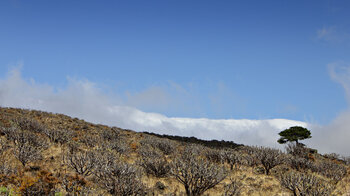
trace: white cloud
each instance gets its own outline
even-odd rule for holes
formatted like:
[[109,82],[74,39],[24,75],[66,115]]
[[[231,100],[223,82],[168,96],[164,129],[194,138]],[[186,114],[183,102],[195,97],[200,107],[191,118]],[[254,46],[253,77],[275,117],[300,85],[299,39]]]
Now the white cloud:
[[[48,85],[39,84],[32,80],[23,79],[19,70],[12,70],[4,79],[0,80],[0,106],[7,107],[16,107],[41,110],[58,113],[63,113],[75,117],[81,118],[91,122],[105,124],[140,131],[146,131],[164,134],[187,136],[194,136],[203,139],[229,140],[239,143],[250,145],[261,145],[281,148],[282,146],[277,144],[278,132],[288,127],[298,125],[312,128],[314,136],[311,143],[314,148],[320,149],[324,152],[334,151],[340,153],[346,153],[350,146],[349,142],[339,143],[336,141],[345,141],[348,135],[347,129],[348,125],[346,121],[348,114],[341,115],[330,127],[333,132],[326,134],[329,127],[319,127],[303,122],[284,119],[251,120],[243,119],[239,120],[235,119],[220,119],[216,120],[203,118],[198,119],[188,118],[170,118],[164,115],[157,113],[150,113],[144,112],[134,107],[121,104],[118,98],[108,95],[103,92],[93,83],[86,80],[84,81],[69,79],[68,86],[60,90]],[[138,100],[146,99],[146,103],[162,94],[161,90],[156,88],[145,92],[137,93],[134,98],[130,93],[128,100],[135,105]],[[336,129],[340,136],[330,138]],[[166,102],[168,97],[164,96],[162,99]]]
[[326,26],[322,28],[317,30],[317,39],[327,42],[327,43],[336,44],[347,42],[350,40],[350,34],[345,30],[337,26]]
[[[314,125],[310,127],[314,131],[313,137],[310,141],[310,145],[315,146],[322,152],[338,152],[344,154],[350,155],[349,148],[350,150],[350,109],[348,108],[342,112],[328,125],[324,126],[320,126]],[[330,75],[332,79],[342,85],[345,91],[346,97],[349,105],[350,103],[350,65],[346,64],[343,62],[336,62],[328,65]]]

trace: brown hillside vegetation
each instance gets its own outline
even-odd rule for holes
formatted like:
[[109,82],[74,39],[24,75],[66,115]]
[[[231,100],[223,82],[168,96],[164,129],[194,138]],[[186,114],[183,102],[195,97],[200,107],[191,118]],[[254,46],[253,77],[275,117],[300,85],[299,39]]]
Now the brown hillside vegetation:
[[64,115],[31,110],[8,108],[0,108],[0,195],[179,195],[216,195],[220,196],[241,195],[350,195],[349,158],[345,158],[335,154],[322,155],[306,147],[291,145],[287,146],[287,153],[272,148],[238,145],[233,142],[217,141],[206,141],[188,137],[160,135],[149,133],[140,133],[129,130],[90,123]]

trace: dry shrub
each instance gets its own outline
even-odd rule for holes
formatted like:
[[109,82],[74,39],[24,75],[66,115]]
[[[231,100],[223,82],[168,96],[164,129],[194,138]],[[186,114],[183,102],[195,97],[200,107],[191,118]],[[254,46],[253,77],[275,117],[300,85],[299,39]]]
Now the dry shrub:
[[191,146],[187,146],[179,157],[176,157],[172,163],[171,170],[171,175],[175,177],[175,179],[183,185],[188,196],[194,196],[203,194],[206,191],[214,187],[222,181],[226,176],[226,171],[223,167],[219,167],[219,166],[211,162],[206,159],[201,158],[197,158],[197,155],[191,150]]
[[297,170],[298,171],[312,169],[314,167],[314,163],[313,162],[301,157],[297,157],[289,156],[287,160],[288,165],[293,169]]
[[141,157],[139,163],[139,164],[144,170],[148,175],[152,175],[156,177],[166,177],[168,174],[170,170],[170,166],[166,158],[160,150],[152,148],[152,147],[148,145],[144,145],[139,149],[139,153]]
[[115,141],[120,139],[120,135],[121,135],[119,130],[116,128],[111,128],[113,129],[108,130],[110,129],[103,129],[100,134],[101,138],[106,141]]
[[78,141],[81,143],[82,143],[86,146],[90,148],[93,148],[100,143],[101,143],[101,139],[100,141],[99,139],[96,135],[88,134],[87,133],[83,136],[79,137]]
[[152,175],[159,178],[165,177],[169,174],[170,170],[170,166],[165,157],[161,157],[157,159],[149,158],[145,158],[145,157],[140,161],[140,165],[148,175]]
[[95,169],[94,175],[99,183],[112,195],[130,196],[135,195],[145,195],[145,188],[141,181],[141,173],[134,165],[130,165],[126,163],[119,162],[107,160],[100,162],[100,165]]
[[214,163],[216,163],[220,164],[224,162],[225,161],[223,156],[220,150],[214,149],[209,149],[209,148],[204,151],[204,156],[210,161]]
[[294,195],[302,195],[300,196],[307,195],[330,195],[333,190],[334,190],[335,186],[320,178],[312,174],[302,173],[291,171],[290,172],[280,175],[279,179],[282,186],[288,189],[293,192]]
[[58,129],[46,129],[44,133],[49,138],[51,142],[58,143],[62,145],[66,143],[72,138],[73,134],[73,132],[68,130]]
[[224,192],[222,196],[236,196],[240,195],[243,185],[239,180],[231,178],[230,181],[230,183],[224,185]]
[[26,118],[20,117],[15,119],[14,122],[21,130],[24,130],[32,132],[43,133],[45,132],[46,128],[44,125],[33,119]]
[[156,149],[160,150],[162,152],[166,155],[170,155],[171,154],[175,151],[176,147],[176,143],[170,140],[166,139],[164,139],[152,136],[145,136],[145,138],[140,142],[142,146],[147,145],[151,146]]
[[88,176],[92,174],[92,170],[94,169],[97,159],[95,153],[90,151],[78,151],[71,153],[72,152],[68,152],[65,157],[64,162],[67,166],[74,170],[77,174],[85,176]]
[[21,170],[18,175],[12,175],[8,176],[7,181],[8,184],[12,184],[16,186],[15,190],[14,190],[17,194],[22,195],[28,196],[37,195],[42,196],[49,195],[53,195],[55,191],[55,187],[59,182],[59,180],[55,177],[54,177],[52,173],[45,171],[41,171],[37,172],[34,176],[29,176],[25,175]]
[[279,150],[266,147],[260,147],[256,152],[256,157],[260,162],[264,168],[266,176],[267,175],[269,175],[271,169],[280,164],[284,163],[285,159],[285,155]]
[[88,181],[83,177],[77,174],[75,175],[66,175],[64,176],[61,184],[62,184],[62,186],[68,194],[69,195],[87,195],[90,189],[86,186],[88,186]]
[[228,163],[230,165],[230,169],[236,168],[237,169],[243,162],[243,155],[237,151],[230,149],[225,149],[221,151],[221,155],[224,161]]
[[15,128],[15,129],[8,130],[6,134],[7,138],[13,142],[15,146],[14,150],[13,152],[15,156],[22,164],[24,166],[28,163],[37,160],[41,159],[41,152],[46,149],[47,149],[48,145],[45,139],[45,138],[39,136],[33,133],[26,131],[20,130]]
[[305,158],[308,159],[309,157],[308,158],[309,152],[309,150],[304,146],[300,144],[292,143],[288,143],[286,147],[286,149],[287,153],[295,157]]
[[325,160],[323,161],[318,163],[314,165],[314,166],[312,169],[313,172],[316,172],[320,174],[337,182],[344,178],[346,176],[347,172],[347,171],[346,167],[342,165],[329,160]]

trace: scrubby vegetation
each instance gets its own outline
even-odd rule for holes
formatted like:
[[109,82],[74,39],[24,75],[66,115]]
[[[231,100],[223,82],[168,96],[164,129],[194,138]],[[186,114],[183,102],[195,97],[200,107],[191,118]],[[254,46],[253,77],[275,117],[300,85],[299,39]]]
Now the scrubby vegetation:
[[246,146],[229,141],[206,141],[191,137],[160,135],[149,133],[138,133],[134,131],[94,124],[60,114],[55,114],[38,111],[9,108],[0,108],[0,195],[180,195],[218,195],[222,196],[237,195],[346,195],[350,193],[349,158],[334,154],[318,155],[317,150],[308,148],[289,137],[285,152],[267,147]]

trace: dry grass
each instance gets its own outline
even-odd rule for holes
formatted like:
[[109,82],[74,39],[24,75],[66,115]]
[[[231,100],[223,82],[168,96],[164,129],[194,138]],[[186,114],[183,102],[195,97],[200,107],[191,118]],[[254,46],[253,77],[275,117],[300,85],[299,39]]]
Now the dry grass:
[[[95,147],[90,147],[83,144],[79,143],[79,139],[88,135],[98,138],[103,130],[111,131],[113,129],[118,131],[122,140],[129,148],[128,152],[121,154],[119,160],[129,164],[135,164],[140,158],[139,151],[142,146],[142,141],[147,137],[154,139],[162,139],[155,136],[150,136],[144,133],[138,133],[130,130],[126,130],[115,127],[114,128],[103,125],[94,124],[75,118],[60,114],[56,114],[37,111],[9,108],[0,108],[0,134],[1,128],[14,126],[14,120],[21,118],[30,119],[37,122],[47,129],[71,130],[74,134],[74,138],[79,144],[81,149],[86,150],[95,150],[99,148],[98,142]],[[230,182],[230,178],[235,179],[242,183],[241,195],[265,196],[280,195],[292,195],[289,191],[281,186],[279,180],[273,173],[274,170],[278,171],[282,169],[278,166],[272,169],[272,175],[266,175],[258,172],[252,167],[240,164],[237,169],[230,170],[230,166],[226,163],[222,164],[227,168],[227,176],[221,183],[205,192],[204,195],[222,196],[224,189],[224,185]],[[2,156],[3,162],[23,173],[21,175],[30,178],[36,178],[38,171],[43,171],[51,173],[57,179],[62,180],[65,175],[75,175],[74,171],[69,168],[63,163],[63,159],[68,149],[68,144],[51,143],[48,148],[42,152],[43,160],[38,160],[28,164],[24,169],[20,162],[13,156],[12,149],[7,150]],[[149,191],[148,195],[185,195],[183,185],[170,176],[162,178],[157,178],[153,176],[147,176],[144,172],[140,181],[147,187]],[[336,184],[336,188],[333,192],[334,195],[350,195],[350,171],[347,165],[348,172],[346,176]],[[92,177],[86,177],[87,185],[90,189],[91,195],[101,194],[105,195],[108,193],[96,183]],[[174,148],[176,152],[180,152],[184,150],[184,144],[179,141],[170,141],[177,145]],[[5,184],[0,181],[0,187],[5,186],[9,189],[16,189],[18,185],[9,183]],[[325,158],[317,154],[313,155],[315,163],[322,162]],[[56,192],[67,193],[59,182],[56,187]],[[163,155],[171,163],[175,155]],[[204,154],[198,154],[199,157],[205,158]],[[1,138],[5,139],[5,135],[0,135]],[[201,147],[197,149],[208,149]],[[12,148],[14,144],[10,143]],[[167,138],[163,140],[169,141]]]

